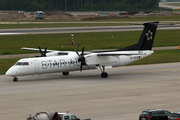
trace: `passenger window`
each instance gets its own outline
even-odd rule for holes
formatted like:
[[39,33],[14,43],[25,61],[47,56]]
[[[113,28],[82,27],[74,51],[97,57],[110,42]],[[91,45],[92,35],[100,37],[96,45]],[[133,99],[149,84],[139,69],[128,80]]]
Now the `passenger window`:
[[70,119],[69,116],[64,116],[64,120],[69,120]]
[[160,115],[164,115],[164,112],[162,111],[158,111],[159,116]]
[[167,111],[164,111],[165,115],[170,115],[171,113]]
[[158,113],[156,112],[151,113],[154,115],[158,115]]
[[23,62],[22,66],[23,65],[29,65],[29,63],[27,62]]

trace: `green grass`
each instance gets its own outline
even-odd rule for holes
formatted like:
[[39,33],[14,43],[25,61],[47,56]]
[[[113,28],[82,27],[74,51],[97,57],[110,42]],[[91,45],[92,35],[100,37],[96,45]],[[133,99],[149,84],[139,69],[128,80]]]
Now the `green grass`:
[[15,64],[18,59],[19,61],[19,58],[15,58],[11,59],[0,59],[0,74],[5,74],[5,73],[11,66]]
[[[154,52],[155,53],[143,59],[130,64],[131,65],[149,64],[162,63],[176,62],[180,62],[180,50],[176,49],[177,50],[157,50]],[[6,71],[20,59],[21,58],[14,58],[12,59],[0,59],[0,74],[5,74]]]
[[[83,46],[85,46],[85,50],[104,49],[114,49],[121,48],[137,43],[141,34],[142,31],[128,31],[124,32],[110,32],[90,33],[75,33],[74,40],[75,43],[73,47],[71,44],[72,40],[71,38],[71,34],[48,34],[28,35],[15,35],[5,36],[7,35],[0,36],[0,55],[13,54],[32,53],[32,51],[22,50],[21,51],[21,47],[28,47],[37,48],[39,45],[42,48],[48,47],[48,49],[53,50],[70,51],[68,50],[74,51],[75,49],[80,50],[81,50]],[[180,30],[158,30],[156,33],[155,40],[153,46],[155,47],[172,46],[176,46],[180,45],[180,39],[179,41],[180,35]],[[81,48],[78,48],[77,45],[79,43],[81,44]],[[63,48],[61,47],[63,44]],[[112,37],[113,34],[113,39]]]
[[173,9],[174,12],[180,12],[180,9]]

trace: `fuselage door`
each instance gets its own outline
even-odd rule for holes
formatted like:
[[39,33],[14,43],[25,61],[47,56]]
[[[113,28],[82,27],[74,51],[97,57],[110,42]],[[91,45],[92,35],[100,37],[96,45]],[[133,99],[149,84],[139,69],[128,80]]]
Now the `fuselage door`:
[[34,73],[39,73],[39,62],[36,60],[32,61],[34,62]]

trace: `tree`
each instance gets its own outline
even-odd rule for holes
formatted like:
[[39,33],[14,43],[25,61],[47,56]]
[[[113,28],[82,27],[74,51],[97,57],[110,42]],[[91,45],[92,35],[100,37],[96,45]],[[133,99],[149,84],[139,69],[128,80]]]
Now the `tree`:
[[54,10],[73,11],[102,11],[104,10],[109,11],[114,10],[112,11],[117,11],[121,10],[123,11],[127,10],[132,11],[142,10],[153,9],[158,7],[159,0],[0,0],[0,10],[19,10],[32,11],[41,10],[45,11],[50,10]]

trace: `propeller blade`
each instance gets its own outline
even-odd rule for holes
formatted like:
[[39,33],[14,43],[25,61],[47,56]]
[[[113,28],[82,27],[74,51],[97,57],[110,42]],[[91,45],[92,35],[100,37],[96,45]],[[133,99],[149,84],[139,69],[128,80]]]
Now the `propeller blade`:
[[83,64],[81,61],[80,71],[82,72],[82,68]]
[[77,49],[76,51],[77,55],[80,56],[78,52],[77,53]]
[[39,45],[38,49],[39,47],[39,51],[41,54],[42,57],[43,55],[42,51]]
[[84,48],[83,46],[81,55],[84,56],[84,50],[85,46]]
[[47,48],[47,46],[43,52],[40,47],[39,45],[38,49],[39,47],[39,51],[41,55],[42,56],[35,56],[38,57],[46,57]]
[[47,47],[46,46],[43,56],[46,56]]

